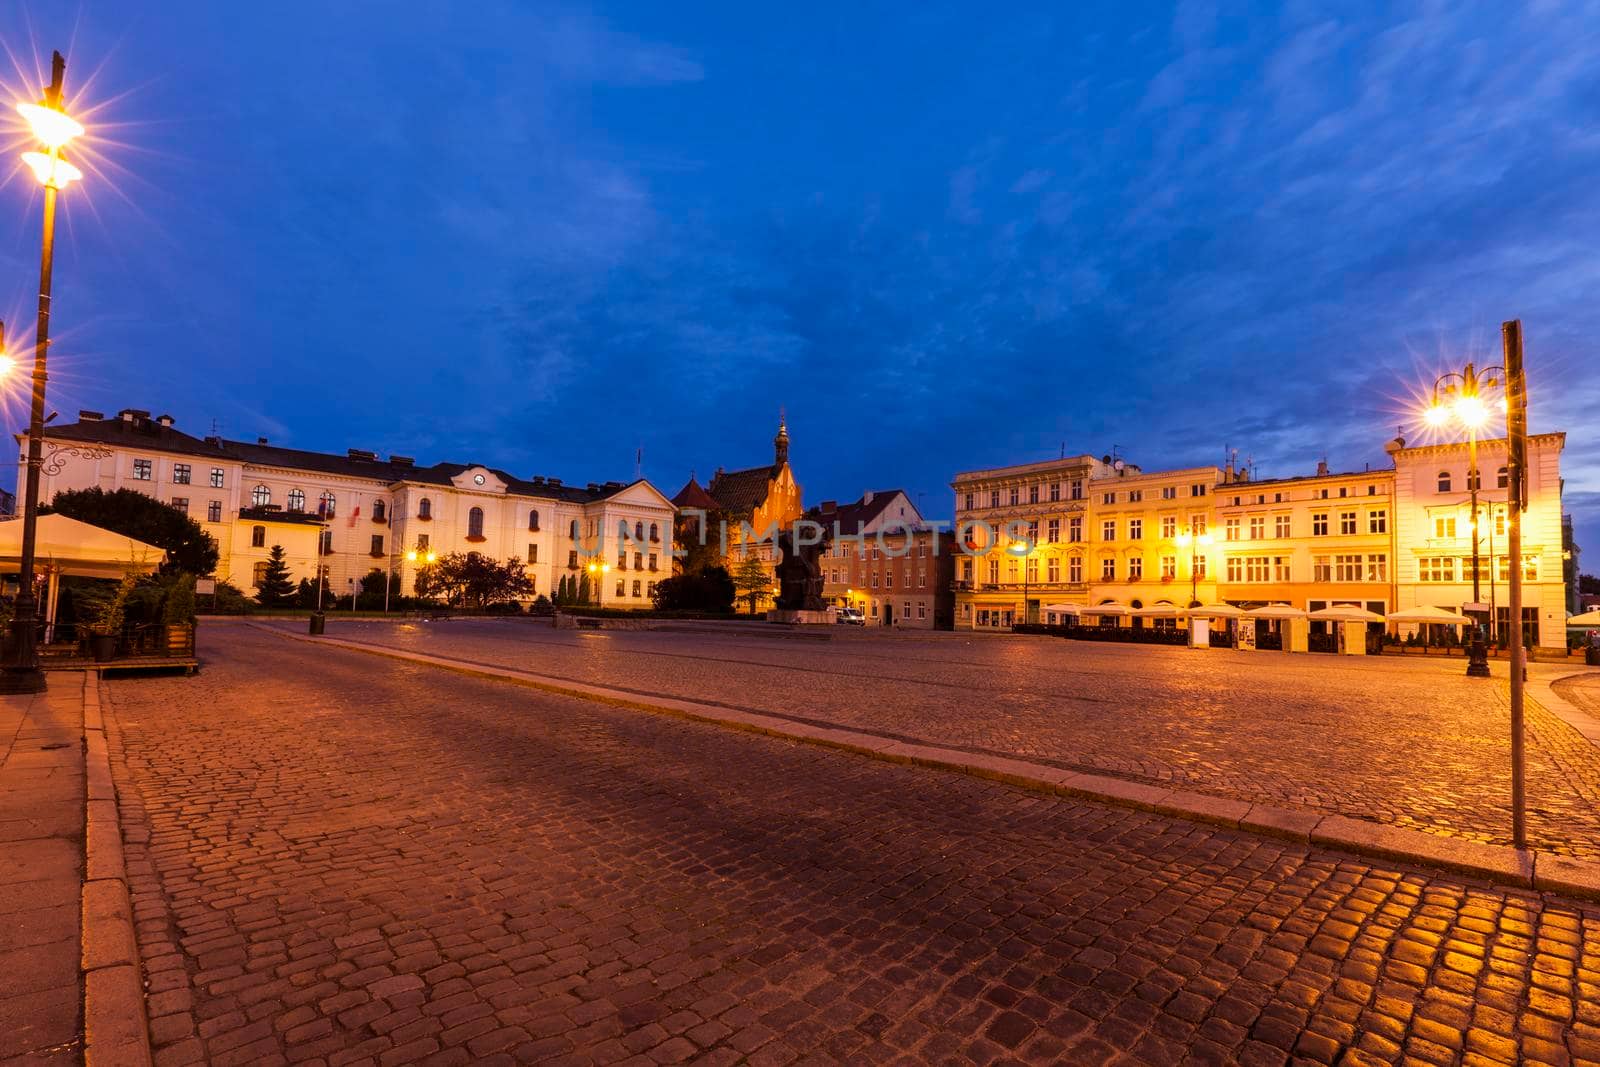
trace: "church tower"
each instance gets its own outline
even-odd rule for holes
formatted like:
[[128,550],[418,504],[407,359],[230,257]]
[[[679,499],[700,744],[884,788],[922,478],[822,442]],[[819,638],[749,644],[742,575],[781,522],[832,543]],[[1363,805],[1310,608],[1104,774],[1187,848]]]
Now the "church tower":
[[786,426],[786,419],[780,410],[780,424],[777,434],[774,439],[775,459],[774,467],[781,467],[788,462],[789,445],[790,441]]

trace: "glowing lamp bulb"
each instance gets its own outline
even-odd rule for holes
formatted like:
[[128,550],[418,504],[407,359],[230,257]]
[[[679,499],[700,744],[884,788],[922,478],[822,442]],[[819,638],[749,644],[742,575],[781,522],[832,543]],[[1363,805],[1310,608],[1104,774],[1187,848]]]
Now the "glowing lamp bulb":
[[1176,544],[1183,547],[1190,545],[1193,539],[1189,532],[1178,533],[1175,539]]
[[82,125],[61,110],[40,104],[30,103],[19,103],[15,108],[28,123],[38,141],[51,149],[58,149],[86,131]]
[[1442,405],[1436,403],[1429,406],[1424,413],[1424,420],[1431,427],[1439,428],[1446,424],[1450,416],[1450,409]]
[[407,561],[414,562],[418,559],[418,555],[415,549],[407,552],[405,557]]
[[80,180],[83,176],[81,171],[73,165],[56,156],[36,151],[22,153],[22,159],[30,168],[41,185],[59,190],[64,188],[73,181]]
[[12,357],[8,355],[0,355],[0,379],[8,377],[16,368],[16,360]]
[[1457,399],[1454,405],[1454,413],[1457,419],[1465,426],[1471,429],[1478,429],[1484,426],[1488,420],[1488,408],[1480,396],[1474,395],[1466,395]]

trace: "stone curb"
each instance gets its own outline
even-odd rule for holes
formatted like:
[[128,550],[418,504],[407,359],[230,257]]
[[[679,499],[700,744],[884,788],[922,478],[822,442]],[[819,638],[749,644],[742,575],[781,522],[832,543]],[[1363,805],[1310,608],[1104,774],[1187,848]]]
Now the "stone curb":
[[1600,748],[1600,721],[1574,705],[1559,695],[1554,688],[1557,683],[1577,678],[1596,676],[1597,672],[1588,669],[1584,669],[1555,677],[1529,678],[1526,687],[1527,697],[1564,721],[1593,745]]
[[248,624],[289,640],[333,646],[396,660],[432,666],[466,675],[508,682],[548,692],[845,750],[877,759],[985,778],[1034,791],[1111,804],[1374,858],[1412,863],[1488,880],[1496,884],[1600,901],[1600,862],[1437,835],[1347,817],[1258,804],[1090,773],[1081,773],[1015,759],[967,753],[934,745],[898,741],[841,727],[825,727],[762,713],[742,711],[668,697],[653,697],[502,668],[335,638],[306,636],[257,623]]
[[86,761],[86,871],[81,900],[81,966],[84,976],[84,1062],[92,1067],[147,1067],[152,1063],[140,961],[134,929],[118,809],[111,773],[99,679],[95,671],[85,672],[83,696]]

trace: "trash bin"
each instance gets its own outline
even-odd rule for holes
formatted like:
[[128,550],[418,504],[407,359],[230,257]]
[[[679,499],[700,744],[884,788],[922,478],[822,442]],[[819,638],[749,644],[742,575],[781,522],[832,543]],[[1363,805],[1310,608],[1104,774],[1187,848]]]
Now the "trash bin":
[[325,631],[325,615],[321,612],[313,612],[309,618],[309,635],[323,635]]

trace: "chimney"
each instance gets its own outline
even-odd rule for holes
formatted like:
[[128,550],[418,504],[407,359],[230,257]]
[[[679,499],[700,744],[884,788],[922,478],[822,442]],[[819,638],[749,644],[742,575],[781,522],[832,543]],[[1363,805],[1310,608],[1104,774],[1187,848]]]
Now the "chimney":
[[257,440],[257,445],[264,446],[268,445],[268,438],[264,436],[259,436]]
[[414,466],[414,458],[406,456],[396,455],[392,454],[390,458],[391,465],[408,468]]
[[350,448],[346,450],[349,459],[356,460],[374,462],[378,459],[375,452],[362,449]]
[[78,413],[78,418],[80,422],[92,422],[103,421],[104,417],[103,413],[97,411],[81,409]]
[[162,414],[156,418],[156,422],[162,427],[171,428],[174,424],[174,418],[169,414]]
[[547,484],[551,487],[559,488],[563,484],[561,478],[547,478]]
[[874,491],[868,490],[862,494],[862,503],[863,505],[871,503],[874,497]]
[[1319,460],[1317,467],[1316,476],[1321,477],[1328,476],[1330,472],[1327,460]]

